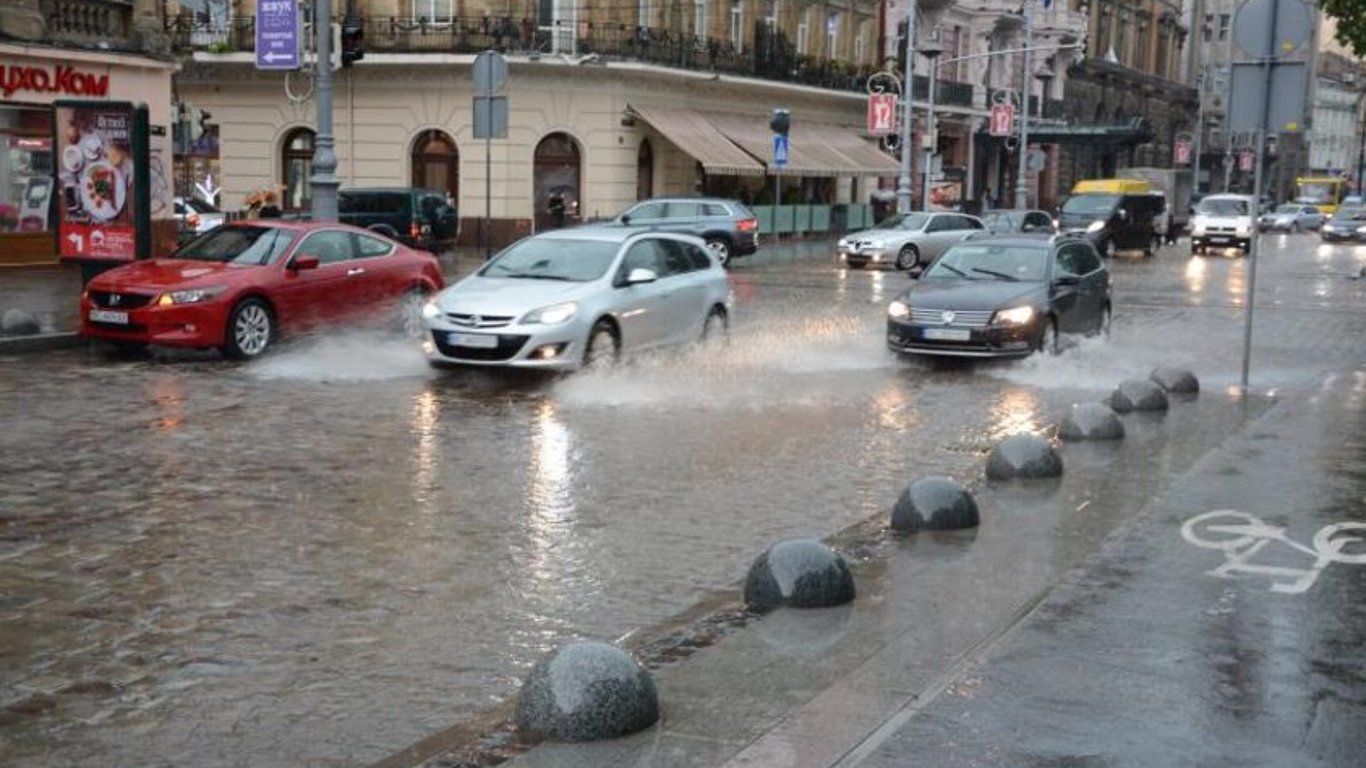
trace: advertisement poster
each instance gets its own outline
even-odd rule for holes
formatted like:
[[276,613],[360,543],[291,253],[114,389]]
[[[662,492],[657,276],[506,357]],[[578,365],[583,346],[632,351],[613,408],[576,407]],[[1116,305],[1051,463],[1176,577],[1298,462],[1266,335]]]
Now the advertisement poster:
[[934,211],[961,211],[963,182],[955,180],[932,182],[930,190],[930,204],[927,209]]
[[60,106],[56,109],[56,152],[60,225],[59,233],[60,253],[63,258],[132,261],[137,254],[134,142],[134,113],[131,105],[112,104]]

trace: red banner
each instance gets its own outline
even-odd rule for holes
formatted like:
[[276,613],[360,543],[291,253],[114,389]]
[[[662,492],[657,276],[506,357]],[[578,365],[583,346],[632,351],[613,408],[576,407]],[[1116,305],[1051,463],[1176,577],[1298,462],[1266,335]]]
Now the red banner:
[[897,95],[889,93],[875,93],[870,94],[867,107],[867,133],[877,135],[885,135],[894,133],[896,124]]
[[135,167],[132,150],[133,112],[125,106],[59,107],[56,111],[57,144],[55,156],[61,193],[59,243],[61,257],[129,261],[136,257]]
[[1013,134],[1013,118],[1014,106],[1007,104],[996,104],[991,107],[989,131],[990,136],[1007,137]]
[[1174,157],[1175,163],[1183,165],[1189,163],[1191,159],[1191,143],[1184,141],[1176,141],[1174,148]]

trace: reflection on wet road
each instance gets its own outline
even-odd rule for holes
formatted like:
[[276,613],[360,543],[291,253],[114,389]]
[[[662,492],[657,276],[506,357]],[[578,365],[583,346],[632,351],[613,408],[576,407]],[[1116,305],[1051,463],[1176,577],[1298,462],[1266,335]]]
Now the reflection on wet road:
[[[0,360],[0,468],[0,748],[10,765],[341,765],[374,761],[507,695],[538,655],[568,636],[613,638],[676,614],[712,591],[734,587],[756,552],[780,537],[825,535],[885,511],[907,479],[929,473],[968,476],[992,442],[1009,433],[1044,431],[1070,402],[1102,396],[1118,380],[1165,361],[1193,364],[1215,392],[1237,380],[1243,262],[1167,250],[1155,260],[1115,263],[1118,303],[1113,341],[1085,340],[1060,358],[968,366],[901,361],[884,351],[884,306],[906,283],[903,274],[849,271],[818,261],[738,267],[732,277],[739,303],[729,345],[638,360],[616,371],[557,379],[467,371],[436,374],[405,343],[361,334],[299,342],[252,366],[196,357],[123,361],[77,352]],[[1356,354],[1366,318],[1334,311],[1333,299],[1366,289],[1344,275],[1366,262],[1353,247],[1319,251],[1306,236],[1282,239],[1262,267],[1255,382],[1262,388],[1312,389],[1336,355]]]

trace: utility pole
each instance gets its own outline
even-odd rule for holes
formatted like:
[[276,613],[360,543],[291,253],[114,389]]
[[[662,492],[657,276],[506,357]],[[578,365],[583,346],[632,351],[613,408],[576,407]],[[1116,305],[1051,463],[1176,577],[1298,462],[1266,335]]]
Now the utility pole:
[[316,37],[317,61],[315,67],[315,92],[317,100],[317,132],[315,137],[310,184],[312,218],[316,221],[336,221],[338,214],[338,189],[341,181],[336,175],[337,161],[334,149],[333,116],[334,75],[332,67],[331,6],[332,0],[314,0],[314,29]]
[[906,50],[903,71],[903,112],[900,142],[901,154],[901,165],[897,191],[898,213],[905,214],[912,211],[911,161],[912,153],[910,142],[913,114],[912,106],[913,94],[913,67],[915,51],[915,20],[917,9],[917,0],[907,0],[907,11]]
[[[1196,78],[1198,106],[1194,144],[1194,174],[1192,182],[1193,192],[1198,195],[1200,191],[1202,165],[1203,135],[1205,128],[1205,120],[1204,116],[1206,72],[1202,62],[1201,68]],[[1201,55],[1198,51],[1195,55]]]
[[1025,0],[1022,9],[1024,24],[1024,45],[1022,53],[1021,89],[1022,93],[1017,173],[1014,206],[1017,210],[1027,209],[1028,205],[1028,192],[1029,186],[1027,162],[1030,109],[1030,82],[1032,78],[1032,45],[1033,21],[1032,0]]

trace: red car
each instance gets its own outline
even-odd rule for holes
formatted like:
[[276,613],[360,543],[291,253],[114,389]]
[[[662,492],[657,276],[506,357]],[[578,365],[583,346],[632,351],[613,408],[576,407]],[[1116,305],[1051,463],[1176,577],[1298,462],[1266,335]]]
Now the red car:
[[407,247],[369,231],[337,223],[255,221],[225,224],[186,245],[169,258],[140,261],[117,267],[92,279],[81,297],[81,334],[133,348],[148,344],[201,348],[217,347],[229,358],[243,360],[258,357],[281,334],[369,318],[390,319],[414,338],[422,333],[421,308],[445,283],[436,257]]

